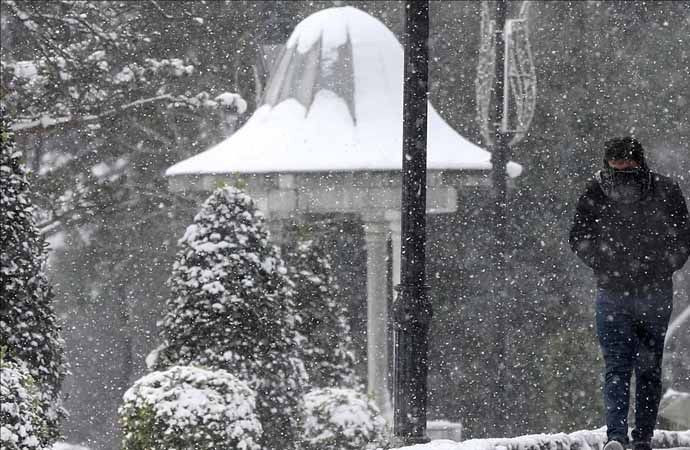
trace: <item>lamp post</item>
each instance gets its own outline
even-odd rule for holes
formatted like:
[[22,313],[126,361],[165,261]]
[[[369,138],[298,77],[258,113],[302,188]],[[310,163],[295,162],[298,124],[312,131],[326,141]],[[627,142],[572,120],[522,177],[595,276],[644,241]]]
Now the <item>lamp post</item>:
[[429,442],[426,427],[428,351],[428,334],[432,311],[427,292],[425,268],[426,214],[426,171],[428,70],[429,1],[405,1],[404,81],[403,96],[403,140],[401,226],[401,282],[397,288],[400,295],[393,308],[393,316],[395,325],[394,410],[394,436],[406,444]]
[[494,298],[493,313],[493,337],[495,341],[494,356],[496,364],[496,376],[493,389],[494,403],[493,407],[494,413],[493,423],[495,432],[503,435],[509,433],[506,417],[507,406],[506,397],[506,385],[508,381],[507,367],[509,363],[506,342],[507,337],[506,322],[507,295],[505,259],[506,241],[507,190],[506,169],[509,151],[506,133],[501,128],[504,119],[505,81],[505,51],[504,36],[506,17],[506,0],[497,0],[495,5],[495,70],[493,92],[493,103],[490,107],[490,122],[493,126],[493,142],[491,149],[493,200],[493,219],[495,238],[493,257],[494,280],[492,289]]
[[493,347],[491,367],[496,367],[495,376],[492,380],[491,435],[511,435],[515,412],[507,407],[508,402],[505,397],[510,390],[510,375],[508,371],[511,361],[509,338],[511,310],[516,307],[509,297],[509,272],[506,268],[507,216],[507,181],[506,170],[511,148],[525,137],[533,118],[536,104],[536,73],[529,41],[528,24],[528,11],[531,1],[523,1],[517,18],[507,20],[508,1],[504,0],[481,1],[481,36],[476,81],[477,117],[484,142],[491,152],[492,174],[492,200],[491,213],[495,242],[491,253],[492,269],[492,297],[491,314]]

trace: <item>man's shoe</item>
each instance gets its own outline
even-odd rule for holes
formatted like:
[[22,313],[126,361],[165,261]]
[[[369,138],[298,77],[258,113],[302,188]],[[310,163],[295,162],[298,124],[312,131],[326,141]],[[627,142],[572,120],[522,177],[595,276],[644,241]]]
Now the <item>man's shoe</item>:
[[632,448],[634,450],[652,450],[652,448],[651,443],[647,442],[634,442]]
[[604,450],[625,450],[625,445],[621,442],[617,440],[613,439],[614,440],[609,440],[605,445],[603,449]]

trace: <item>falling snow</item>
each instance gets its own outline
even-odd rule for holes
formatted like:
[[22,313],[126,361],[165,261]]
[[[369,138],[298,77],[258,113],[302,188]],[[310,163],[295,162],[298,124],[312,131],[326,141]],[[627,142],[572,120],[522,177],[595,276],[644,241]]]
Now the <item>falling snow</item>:
[[[394,316],[401,267],[416,255],[401,255],[407,223],[401,220],[401,167],[415,155],[403,152],[405,2],[330,0],[278,2],[252,1],[29,2],[4,0],[1,15],[2,191],[0,361],[2,396],[0,443],[9,449],[98,450],[229,446],[249,450],[394,448],[392,398],[395,358]],[[398,448],[409,450],[462,450],[601,449],[606,437],[603,397],[604,361],[597,338],[595,295],[613,279],[627,278],[626,289],[659,275],[672,287],[673,309],[664,338],[663,389],[654,445],[690,449],[690,367],[690,264],[685,264],[690,230],[683,207],[690,194],[689,58],[690,12],[687,2],[507,1],[507,19],[524,19],[531,51],[508,53],[508,142],[521,106],[515,96],[531,61],[537,96],[528,131],[505,150],[505,165],[485,139],[494,131],[482,117],[481,81],[492,57],[482,16],[498,2],[430,2],[425,281],[433,315],[428,341],[427,415],[430,443]],[[616,192],[604,161],[604,143],[616,136],[633,136],[643,145],[650,186],[666,186],[653,202],[635,187]],[[593,208],[605,212],[569,237],[572,221]],[[496,202],[503,180],[507,186],[504,200]]]

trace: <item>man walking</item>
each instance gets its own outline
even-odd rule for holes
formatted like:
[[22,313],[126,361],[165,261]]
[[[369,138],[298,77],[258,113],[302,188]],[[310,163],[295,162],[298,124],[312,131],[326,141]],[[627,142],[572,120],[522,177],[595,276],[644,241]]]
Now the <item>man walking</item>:
[[604,167],[588,185],[578,202],[570,236],[571,249],[593,271],[597,281],[596,308],[597,333],[605,364],[604,396],[608,440],[604,450],[623,450],[628,443],[628,413],[631,376],[634,370],[636,378],[635,407],[635,428],[632,432],[633,450],[650,450],[661,394],[661,366],[665,335],[672,310],[673,291],[672,274],[684,265],[690,253],[690,227],[687,207],[680,187],[673,180],[648,170],[641,144],[633,137],[611,139],[605,144]]

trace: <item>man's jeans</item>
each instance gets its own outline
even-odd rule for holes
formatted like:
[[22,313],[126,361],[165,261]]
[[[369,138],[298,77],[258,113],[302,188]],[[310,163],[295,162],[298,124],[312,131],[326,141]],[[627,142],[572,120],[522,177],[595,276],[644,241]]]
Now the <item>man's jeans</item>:
[[596,317],[597,331],[605,363],[604,401],[606,408],[606,420],[609,439],[618,439],[627,443],[628,427],[627,423],[631,375],[634,369],[636,376],[635,414],[635,429],[632,433],[633,441],[646,442],[651,440],[656,422],[661,392],[661,366],[665,336],[672,310],[673,284],[669,282],[650,286],[638,287],[627,292],[604,289],[598,289],[596,299]]

